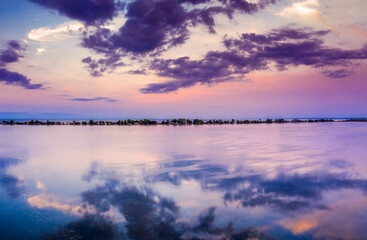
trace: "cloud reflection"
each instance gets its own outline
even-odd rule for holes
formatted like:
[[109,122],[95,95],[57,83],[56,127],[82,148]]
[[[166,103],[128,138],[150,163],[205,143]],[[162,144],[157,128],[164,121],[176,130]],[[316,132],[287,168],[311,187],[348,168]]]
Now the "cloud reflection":
[[[174,200],[163,197],[153,191],[148,187],[140,187],[128,185],[115,180],[109,180],[102,186],[98,186],[82,194],[83,207],[93,207],[96,211],[95,215],[86,213],[82,218],[63,227],[56,232],[47,235],[42,239],[131,239],[140,240],[151,239],[153,240],[164,239],[256,239],[262,240],[271,239],[263,233],[253,228],[244,228],[236,229],[232,221],[222,227],[217,226],[216,222],[215,207],[210,207],[197,216],[191,223],[179,221],[180,208]],[[105,215],[113,208],[117,209],[123,216],[125,220],[123,226]]]
[[[44,240],[69,240],[73,239],[88,240],[109,240],[116,239],[115,236],[118,236],[115,226],[111,220],[107,218],[100,215],[85,215],[82,219],[72,222],[61,228],[57,232],[46,235],[41,238]],[[122,238],[116,238],[119,239],[124,239]]]
[[[327,205],[323,202],[323,194],[330,191],[339,191],[345,189],[356,189],[366,193],[367,187],[367,180],[350,178],[346,170],[353,165],[346,161],[342,160],[336,160],[330,161],[327,165],[330,171],[327,170],[305,174],[292,174],[294,175],[279,174],[272,179],[260,174],[252,175],[247,175],[241,174],[242,168],[238,167],[233,171],[229,171],[228,167],[223,165],[216,165],[208,164],[204,161],[196,160],[177,160],[162,165],[166,171],[158,174],[147,177],[148,181],[155,182],[168,182],[177,186],[181,185],[184,180],[195,180],[200,182],[202,189],[207,190],[224,192],[223,200],[227,203],[238,203],[245,208],[264,206],[283,211],[295,211],[311,209],[328,209]],[[345,171],[336,174],[331,172],[332,168]]]
[[[251,228],[240,228],[251,224],[245,224],[237,219],[228,222],[218,217],[216,213],[217,206],[200,206],[204,211],[200,213],[189,222],[180,218],[181,209],[174,199],[164,197],[151,188],[152,184],[158,184],[164,181],[179,187],[184,181],[193,180],[199,182],[202,189],[208,191],[214,191],[222,193],[225,206],[232,204],[245,208],[266,207],[283,214],[281,219],[265,227],[267,233],[276,226],[292,238],[306,234],[323,237],[328,235],[336,227],[327,216],[338,216],[339,211],[334,209],[338,204],[331,204],[325,199],[326,193],[334,191],[340,192],[351,191],[360,195],[366,193],[367,187],[367,180],[351,178],[347,171],[353,170],[353,165],[347,161],[341,160],[333,160],[327,163],[323,169],[305,174],[280,174],[271,178],[261,174],[250,175],[243,171],[244,167],[232,167],[216,164],[210,164],[206,161],[196,159],[192,156],[172,156],[172,161],[160,162],[157,167],[158,173],[148,173],[138,185],[126,175],[123,182],[113,177],[103,169],[99,163],[93,162],[90,168],[83,178],[87,182],[97,179],[103,181],[105,185],[100,185],[82,193],[81,208],[85,209],[82,218],[63,227],[58,232],[47,235],[45,239],[193,239],[270,239],[262,230]],[[335,174],[334,169],[345,170]],[[328,230],[321,231],[321,226],[325,226]],[[338,235],[344,236],[343,228]],[[104,236],[104,238],[95,238],[91,236]],[[350,210],[354,215],[355,209]]]
[[21,161],[17,159],[11,158],[0,157],[0,185],[3,187],[10,198],[17,198],[20,194],[22,190],[23,186],[23,182],[20,179],[6,172],[8,168],[19,164]]

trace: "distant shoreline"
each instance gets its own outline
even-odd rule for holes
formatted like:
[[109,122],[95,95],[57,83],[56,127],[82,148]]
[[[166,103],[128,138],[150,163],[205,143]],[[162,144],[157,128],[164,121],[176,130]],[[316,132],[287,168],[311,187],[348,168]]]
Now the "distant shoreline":
[[10,125],[51,126],[57,125],[86,126],[129,126],[133,125],[148,126],[163,125],[167,126],[171,125],[175,126],[198,125],[231,125],[254,124],[274,124],[297,123],[305,123],[328,122],[367,122],[367,119],[323,119],[325,118],[317,119],[294,119],[290,120],[284,119],[269,119],[247,120],[236,120],[234,119],[230,120],[212,119],[214,120],[191,119],[185,119],[181,118],[179,119],[172,119],[159,121],[146,119],[136,120],[126,119],[128,120],[109,121],[95,120],[83,121],[52,121],[48,120],[44,121],[35,120],[27,121],[16,121],[12,120],[8,121],[0,121],[0,125]]

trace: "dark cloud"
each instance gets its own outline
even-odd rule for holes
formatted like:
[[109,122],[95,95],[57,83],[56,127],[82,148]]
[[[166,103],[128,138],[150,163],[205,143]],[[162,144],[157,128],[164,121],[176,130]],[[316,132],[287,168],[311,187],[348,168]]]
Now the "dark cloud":
[[[210,32],[214,33],[215,22],[214,16],[218,14],[226,14],[230,19],[235,12],[251,14],[263,8],[268,4],[274,3],[275,1],[260,1],[253,3],[243,0],[207,0],[192,1],[180,0],[136,0],[130,2],[127,6],[127,10],[125,16],[127,20],[118,32],[113,32],[106,28],[100,27],[93,31],[86,32],[82,42],[82,46],[93,50],[98,53],[104,55],[105,59],[111,59],[111,61],[105,63],[104,68],[97,70],[96,60],[89,64],[89,70],[93,76],[99,76],[108,68],[119,62],[121,57],[128,56],[134,58],[148,55],[155,56],[169,48],[183,44],[189,37],[189,27],[198,25],[199,24],[207,26]],[[184,5],[189,3],[190,7]]]
[[268,5],[276,2],[276,0],[260,0],[257,2],[252,2],[244,0],[225,0],[207,1],[203,0],[203,1],[188,0],[182,2],[190,3],[194,5],[204,3],[213,3],[213,5],[209,5],[208,7],[192,9],[188,14],[192,25],[200,24],[204,25],[208,28],[210,33],[216,33],[214,28],[216,24],[214,17],[218,14],[223,14],[227,15],[229,19],[233,18],[234,13],[238,12],[239,13],[252,14],[264,8]]
[[129,74],[142,75],[146,75],[147,73],[146,74],[146,69],[139,69],[137,70],[132,70],[128,71]]
[[112,102],[116,102],[119,100],[109,98],[107,97],[95,97],[91,98],[75,98],[65,99],[68,100],[74,101],[85,102],[102,101]]
[[222,82],[233,81],[241,81],[241,76],[255,70],[267,69],[267,63],[256,57],[244,57],[240,53],[233,51],[229,51],[227,52],[210,52],[201,60],[192,60],[188,57],[184,57],[176,59],[167,59],[169,60],[157,59],[152,61],[150,66],[152,70],[156,71],[156,74],[160,76],[170,78],[176,80],[159,83],[150,84],[141,90],[142,93],[163,93],[172,92],[182,88],[191,87],[199,83],[202,84],[210,85]]
[[18,41],[12,40],[7,42],[7,49],[0,51],[0,67],[4,67],[5,66],[9,63],[18,62],[23,56],[19,54],[19,51],[23,51],[24,49],[19,43]]
[[[177,0],[137,0],[129,3],[127,9],[126,16],[127,20],[118,32],[112,32],[105,28],[99,28],[95,31],[86,33],[82,42],[82,46],[93,50],[98,53],[104,55],[104,59],[108,59],[102,64],[99,63],[100,60],[95,60],[88,64],[92,76],[100,76],[108,68],[115,68],[117,63],[120,67],[120,58],[129,54],[138,55],[157,54],[170,47],[181,44],[188,38],[188,26],[186,13],[184,9]],[[98,69],[100,64],[103,69]]]
[[117,55],[112,55],[107,58],[103,58],[98,60],[95,60],[90,57],[89,57],[82,59],[82,62],[87,64],[87,68],[90,72],[92,76],[96,77],[100,77],[108,68],[111,72],[112,71],[117,67],[121,66],[125,66],[125,63],[121,61],[121,56]]
[[112,20],[113,17],[116,16],[118,11],[123,9],[123,4],[119,2],[112,0],[77,0],[79,1],[71,0],[61,0],[63,1],[55,0],[31,0],[29,1],[40,5],[49,9],[55,10],[62,15],[64,15],[70,18],[79,20],[84,22],[89,25],[93,25],[98,23],[102,23],[108,20]]
[[15,72],[8,71],[6,68],[0,68],[0,82],[1,82],[7,85],[11,85],[20,86],[26,89],[43,89],[45,85],[41,84],[32,84],[30,79],[23,75],[19,73]]
[[11,49],[18,50],[24,50],[24,48],[20,45],[18,41],[14,40],[10,40],[9,42],[8,40],[8,45]]
[[180,3],[185,3],[194,4],[192,5],[199,4],[208,3],[212,0],[179,0]]
[[[176,59],[156,59],[150,63],[150,68],[155,71],[157,75],[168,78],[173,80],[160,83],[156,83],[150,84],[146,87],[141,89],[141,93],[167,93],[183,88],[191,87],[197,84],[213,85],[217,83],[243,79],[246,74],[258,70],[264,70],[269,68],[271,64],[275,64],[276,68],[280,71],[284,71],[289,67],[296,67],[301,65],[314,67],[314,68],[342,66],[344,67],[353,64],[353,61],[367,59],[367,44],[360,49],[350,50],[326,47],[322,38],[330,31],[315,31],[306,28],[302,29],[282,28],[274,30],[265,35],[250,33],[252,34],[243,34],[238,38],[226,38],[222,41],[225,47],[225,51],[210,51],[200,60],[192,60],[188,57],[183,57]],[[349,76],[352,72],[348,70],[344,69],[343,70],[331,71],[325,70],[324,74],[332,78]]]
[[10,63],[19,61],[22,56],[17,53],[14,49],[8,48],[10,49],[3,50],[0,55],[0,61],[4,63]]
[[19,51],[24,51],[24,47],[21,46],[18,41],[12,40],[8,42],[8,46],[6,50],[2,50],[0,53],[0,82],[1,82],[7,85],[11,85],[20,86],[26,89],[44,89],[44,84],[32,84],[30,79],[23,75],[19,73],[10,71],[5,67],[10,63],[18,62],[23,56],[19,54]]
[[115,47],[119,47],[125,51],[136,53],[146,53],[163,47],[163,45],[175,45],[183,43],[188,34],[186,22],[186,13],[183,7],[175,0],[161,0],[157,1],[145,0],[137,0],[129,4],[126,16],[128,19],[119,31],[119,33],[112,36],[111,40]]
[[367,59],[367,44],[360,49],[354,50],[347,50],[335,48],[332,48],[325,46],[322,37],[329,33],[329,31],[315,31],[306,28],[300,29],[281,28],[273,31],[266,35],[254,34],[242,34],[239,39],[228,38],[223,41],[227,49],[237,51],[262,60],[275,63],[278,70],[284,70],[289,66],[296,66],[303,65],[317,67],[339,66],[348,65],[349,61],[354,60]]
[[[129,58],[141,63],[143,57],[156,58],[145,67],[159,76],[170,79],[164,82],[150,84],[141,89],[141,93],[167,93],[201,84],[210,86],[222,82],[245,80],[245,75],[255,71],[268,69],[274,65],[278,71],[283,71],[290,67],[305,66],[316,68],[323,68],[323,75],[332,78],[341,78],[349,76],[354,73],[346,68],[359,60],[367,59],[367,44],[360,49],[350,50],[329,47],[325,45],[323,38],[330,31],[315,31],[308,28],[296,29],[287,27],[273,30],[265,34],[245,33],[236,38],[224,38],[223,42],[225,49],[221,51],[209,51],[201,60],[191,60],[188,56],[175,59],[158,59],[159,54],[170,48],[184,44],[190,36],[190,28],[199,25],[207,27],[209,32],[215,33],[215,17],[219,14],[224,14],[231,20],[236,13],[243,14],[251,14],[256,13],[270,4],[274,4],[277,0],[260,0],[256,1],[236,0],[137,0],[127,1],[124,13],[126,20],[118,31],[112,31],[104,26],[107,20],[111,20],[124,4],[110,0],[85,0],[75,3],[75,1],[31,0],[36,3],[59,12],[69,17],[83,21],[88,25],[94,25],[94,29],[87,27],[83,35],[81,46],[90,49],[101,56],[100,60],[87,57],[81,61],[87,65],[88,71],[95,77],[100,77],[106,72],[111,72],[117,67],[126,65],[122,59]],[[17,61],[17,55],[12,55],[4,52],[4,58],[8,61]],[[135,74],[146,74],[140,70],[129,72]],[[341,67],[343,69],[333,70],[328,70]]]
[[326,70],[322,72],[324,75],[330,78],[345,78],[350,76],[354,74],[354,71],[347,69],[340,69],[336,70]]

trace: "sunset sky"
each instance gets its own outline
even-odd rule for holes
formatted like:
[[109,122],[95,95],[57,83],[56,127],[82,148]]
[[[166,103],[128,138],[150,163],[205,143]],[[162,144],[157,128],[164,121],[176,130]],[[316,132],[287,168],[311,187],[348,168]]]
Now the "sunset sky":
[[141,0],[0,0],[0,118],[17,117],[60,118],[171,118],[175,117],[226,118],[348,117],[367,117],[367,4],[364,0]]

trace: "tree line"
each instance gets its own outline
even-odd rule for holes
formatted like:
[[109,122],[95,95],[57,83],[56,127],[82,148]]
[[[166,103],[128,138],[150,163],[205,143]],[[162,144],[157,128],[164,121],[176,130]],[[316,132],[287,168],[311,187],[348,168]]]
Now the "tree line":
[[0,125],[69,125],[96,126],[115,125],[119,126],[142,125],[213,125],[246,124],[271,124],[275,123],[279,124],[286,123],[300,123],[327,122],[332,122],[336,121],[347,122],[367,122],[367,119],[349,119],[339,120],[320,118],[322,119],[290,119],[292,120],[284,119],[269,119],[247,120],[237,120],[233,119],[229,120],[215,119],[206,120],[198,119],[190,119],[181,118],[177,119],[169,119],[160,121],[154,120],[145,119],[137,120],[130,120],[132,119],[113,121],[92,120],[86,121],[71,121],[67,122],[63,121],[49,121],[51,120],[43,121],[38,120],[22,121],[6,120],[0,121]]

